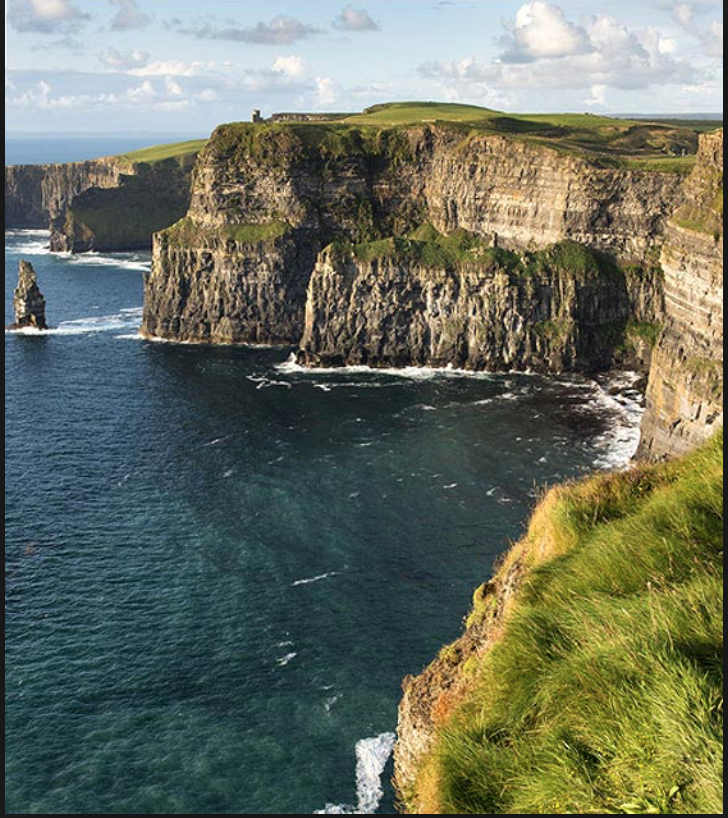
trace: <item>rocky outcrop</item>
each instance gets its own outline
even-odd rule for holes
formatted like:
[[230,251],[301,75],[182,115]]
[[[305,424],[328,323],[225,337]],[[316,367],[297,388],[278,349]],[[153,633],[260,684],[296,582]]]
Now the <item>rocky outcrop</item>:
[[501,634],[510,603],[522,584],[524,575],[523,559],[516,558],[492,579],[479,587],[474,594],[474,612],[468,620],[466,630],[455,643],[445,648],[436,659],[417,676],[407,676],[402,683],[403,695],[398,710],[397,740],[394,751],[394,785],[402,800],[416,800],[413,790],[424,759],[433,746],[436,732],[459,701],[466,695],[473,681],[462,669],[483,658]]
[[189,204],[190,168],[174,161],[148,165],[110,157],[96,160],[62,164],[5,166],[5,226],[23,228],[51,228],[50,248],[58,252],[115,251],[151,248],[152,233],[172,224],[184,215]]
[[47,329],[45,310],[46,303],[37,283],[37,277],[33,267],[29,262],[21,260],[19,264],[19,274],[18,283],[15,289],[13,303],[15,318],[15,322],[6,329],[16,330],[32,328],[40,330]]
[[661,261],[664,272],[667,323],[655,353],[648,386],[646,415],[643,420],[639,457],[654,459],[678,455],[688,451],[707,438],[723,423],[723,234],[722,213],[723,159],[723,134],[721,130],[701,137],[697,163],[686,185],[686,200],[669,221]]
[[576,243],[562,242],[541,253],[525,256],[484,250],[480,259],[439,266],[388,256],[367,260],[357,259],[353,252],[330,248],[320,255],[309,284],[304,331],[298,358],[302,364],[317,366],[367,365],[374,366],[452,366],[477,370],[593,371],[610,367],[631,323],[658,323],[661,319],[661,277],[658,270],[623,270],[588,253]]
[[[680,178],[672,174],[600,168],[583,159],[529,142],[438,126],[418,126],[400,130],[342,129],[314,125],[282,126],[236,124],[218,127],[198,159],[184,239],[157,236],[154,270],[147,282],[143,331],[178,340],[223,338],[229,342],[246,342],[272,336],[297,344],[303,335],[306,292],[313,293],[312,313],[320,315],[331,257],[316,254],[334,240],[354,243],[405,236],[427,223],[445,235],[464,229],[502,247],[523,251],[539,249],[569,239],[623,261],[650,268],[668,214],[681,200]],[[234,240],[235,234],[255,226],[263,231],[282,220],[288,228],[286,263],[278,245],[269,257],[265,247]],[[249,293],[270,303],[266,310],[245,308]],[[398,275],[392,266],[378,265],[388,278],[385,286],[392,292]],[[562,307],[541,306],[537,297],[534,309],[547,320]],[[306,340],[304,351],[317,355],[331,350],[317,350]],[[274,328],[261,323],[263,313],[274,316]],[[215,294],[214,310],[207,303],[206,289]],[[458,309],[473,307],[464,300]],[[415,351],[423,360],[431,354]],[[372,273],[362,269],[360,279]]]

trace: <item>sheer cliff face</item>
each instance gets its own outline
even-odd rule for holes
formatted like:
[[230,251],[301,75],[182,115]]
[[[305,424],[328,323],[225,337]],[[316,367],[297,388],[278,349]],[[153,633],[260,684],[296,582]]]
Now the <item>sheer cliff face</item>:
[[226,344],[240,342],[268,344],[288,344],[301,333],[307,272],[314,263],[316,248],[283,236],[252,244],[220,240],[214,237],[207,243],[199,234],[192,250],[187,240],[180,246],[168,233],[160,233],[155,241],[152,271],[146,279],[142,333],[148,336],[190,342]]
[[667,323],[655,353],[648,386],[646,415],[643,421],[640,456],[652,459],[678,455],[691,449],[711,435],[722,424],[723,410],[723,241],[722,229],[723,130],[701,137],[698,161],[685,187],[686,200],[669,221],[661,261],[664,270]]
[[113,159],[101,159],[92,161],[60,164],[5,166],[5,227],[37,228],[42,229],[48,228],[50,222],[62,216],[67,206],[79,195],[91,187],[106,188],[118,186],[121,173],[119,166]]
[[[489,135],[465,135],[452,129],[430,126],[373,134],[349,130],[336,132],[314,126],[291,128],[234,125],[219,127],[197,161],[185,241],[170,242],[163,234],[157,238],[154,270],[147,283],[143,332],[181,340],[222,338],[230,342],[257,341],[268,336],[296,344],[304,333],[307,288],[311,299],[304,351],[311,360],[349,359],[344,336],[338,344],[333,329],[319,334],[320,316],[342,308],[342,296],[327,273],[332,260],[317,254],[334,239],[357,243],[390,236],[402,236],[428,222],[444,234],[461,228],[513,249],[540,248],[567,238],[640,265],[654,253],[667,216],[680,201],[680,179],[670,174],[599,169],[579,159],[537,145]],[[474,349],[481,336],[494,344],[498,330],[467,326],[463,316],[484,300],[496,295],[509,323],[569,316],[575,307],[558,303],[567,283],[549,281],[535,296],[526,285],[522,296],[490,282],[478,283],[472,302],[463,296],[457,305],[446,305],[447,289],[457,287],[457,271],[439,288],[423,271],[378,264],[376,274],[384,276],[381,295],[401,304],[425,296],[438,310],[453,309],[462,313],[455,335],[475,333],[471,340],[432,341],[438,319],[428,316],[414,319],[400,341],[412,345],[412,360],[486,364],[494,359],[490,351]],[[280,220],[289,225],[288,241],[297,247],[293,265],[277,250],[270,253],[250,239],[238,240],[251,226],[265,227]],[[385,305],[358,293],[361,324],[372,327],[385,318]],[[547,359],[536,348],[545,344],[534,337],[515,340],[507,358]],[[595,288],[608,317],[602,323],[625,318],[621,303],[613,309],[611,284]],[[558,356],[558,368],[572,366],[579,357],[579,342],[572,338]],[[354,357],[375,359],[376,338],[364,339]],[[505,318],[490,304],[487,317],[497,323]],[[249,293],[268,309],[249,309]],[[375,273],[363,268],[355,274],[362,281]],[[380,361],[400,359],[389,350]],[[209,307],[210,292],[217,293],[214,310]],[[326,336],[325,349],[311,339]]]
[[314,366],[366,365],[377,366],[455,366],[463,368],[497,370],[526,369],[539,371],[598,370],[609,366],[629,321],[656,323],[661,319],[660,271],[624,272],[615,267],[599,266],[590,256],[591,266],[584,269],[571,268],[558,260],[532,272],[517,264],[514,270],[501,263],[464,263],[441,269],[385,258],[361,262],[351,254],[328,249],[319,258],[309,284],[303,337],[300,344],[299,361]]

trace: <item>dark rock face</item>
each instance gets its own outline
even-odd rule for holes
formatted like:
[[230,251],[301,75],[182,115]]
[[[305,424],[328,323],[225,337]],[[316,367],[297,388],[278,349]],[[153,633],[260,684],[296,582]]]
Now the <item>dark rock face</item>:
[[[142,332],[175,340],[195,339],[231,343],[272,339],[297,345],[303,337],[303,361],[437,362],[467,365],[572,368],[604,358],[602,344],[596,354],[584,356],[590,335],[610,323],[635,317],[627,305],[641,298],[644,287],[626,293],[624,283],[594,281],[569,289],[566,279],[515,283],[475,279],[471,273],[452,271],[438,284],[423,270],[396,269],[390,265],[341,271],[343,279],[357,279],[351,298],[339,286],[329,257],[316,255],[334,239],[357,243],[390,236],[402,236],[427,223],[446,235],[461,228],[515,250],[537,249],[568,239],[647,269],[659,245],[666,217],[681,201],[681,179],[671,174],[598,168],[581,159],[532,144],[492,135],[464,135],[448,129],[425,125],[379,135],[371,144],[361,135],[342,146],[312,132],[311,142],[294,130],[236,126],[219,127],[198,158],[184,237],[164,232],[155,236],[154,268],[146,283]],[[577,321],[562,345],[521,330],[522,323],[555,321]],[[284,240],[261,242],[237,239],[238,228],[266,225],[282,219],[291,229]],[[438,320],[431,310],[456,314],[444,331],[451,341],[432,341]],[[384,349],[380,337],[385,326],[398,336]],[[492,351],[502,339],[511,346],[499,357]],[[334,316],[328,330],[321,327],[324,315]],[[404,309],[396,320],[388,302]],[[484,310],[480,320],[471,320],[471,311]],[[353,326],[357,332],[356,343],[350,343]],[[597,300],[589,308],[590,292]]]
[[304,331],[298,356],[301,363],[316,366],[367,365],[374,366],[453,366],[475,370],[596,371],[612,365],[616,348],[621,345],[629,322],[658,323],[661,318],[661,283],[658,271],[641,271],[640,276],[613,268],[583,272],[557,266],[529,274],[510,271],[496,265],[464,264],[438,269],[387,258],[360,262],[351,255],[328,250],[320,255],[309,284]]
[[118,185],[121,170],[113,159],[101,159],[92,161],[61,164],[5,166],[5,227],[36,228],[47,228],[50,222],[60,218],[74,198],[90,187],[106,188]]
[[38,286],[36,274],[31,264],[21,260],[19,264],[19,275],[18,284],[15,290],[13,303],[15,315],[15,322],[7,329],[16,329],[33,328],[41,330],[48,328],[45,315],[46,302]]
[[142,333],[148,336],[188,342],[288,344],[299,338],[302,330],[307,280],[316,258],[317,246],[298,237],[288,235],[251,244],[231,241],[206,240],[199,234],[196,247],[176,243],[170,233],[163,232],[156,236],[152,271],[146,279]]
[[683,454],[695,447],[723,425],[723,237],[722,206],[723,166],[723,135],[721,131],[701,136],[697,163],[686,185],[686,200],[669,221],[661,259],[665,280],[666,326],[654,355],[647,392],[647,405],[638,457],[652,460]]

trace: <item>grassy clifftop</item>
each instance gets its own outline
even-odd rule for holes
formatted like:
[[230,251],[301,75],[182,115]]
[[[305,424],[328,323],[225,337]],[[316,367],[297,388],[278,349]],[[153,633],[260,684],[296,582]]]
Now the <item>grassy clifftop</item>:
[[156,145],[119,155],[117,158],[131,165],[154,165],[172,162],[177,164],[184,168],[190,166],[194,161],[197,155],[207,142],[206,138],[173,143]]
[[332,117],[330,121],[300,122],[232,123],[217,130],[216,141],[242,140],[250,151],[270,162],[265,143],[270,143],[271,151],[276,154],[271,138],[273,134],[288,134],[292,139],[286,149],[295,151],[316,144],[325,144],[333,151],[376,150],[382,148],[373,140],[376,133],[430,124],[464,133],[491,133],[539,144],[586,158],[606,166],[685,173],[693,166],[698,131],[720,126],[719,122],[679,121],[668,122],[618,119],[583,113],[543,114],[511,114],[472,105],[414,101],[375,105],[358,114]]
[[[410,699],[427,699],[436,728],[434,744],[420,765],[414,784],[403,793],[409,812],[429,814],[722,813],[722,582],[723,496],[721,435],[684,460],[594,478],[551,490],[537,508],[526,537],[511,550],[494,580],[478,590],[465,636],[444,651],[428,672],[430,690],[418,689],[423,675],[409,689]],[[433,682],[454,676],[458,683],[444,685],[433,699]]]

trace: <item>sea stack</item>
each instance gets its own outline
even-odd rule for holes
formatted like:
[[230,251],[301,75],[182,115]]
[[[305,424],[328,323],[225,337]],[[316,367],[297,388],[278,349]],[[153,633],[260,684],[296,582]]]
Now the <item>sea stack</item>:
[[41,330],[48,328],[45,315],[45,299],[40,290],[37,283],[37,277],[33,267],[29,262],[23,260],[19,261],[19,275],[18,284],[15,290],[13,303],[15,314],[15,323],[7,328],[15,330],[29,328],[35,328]]

